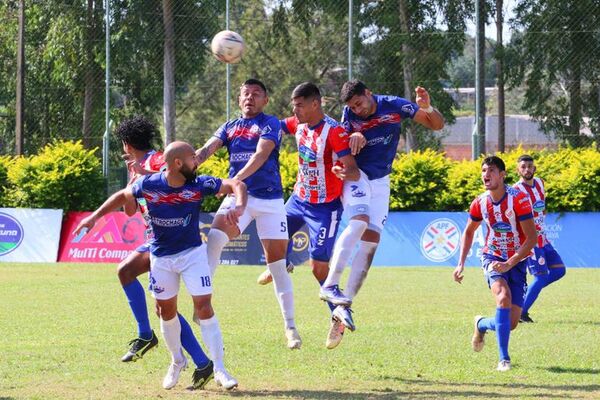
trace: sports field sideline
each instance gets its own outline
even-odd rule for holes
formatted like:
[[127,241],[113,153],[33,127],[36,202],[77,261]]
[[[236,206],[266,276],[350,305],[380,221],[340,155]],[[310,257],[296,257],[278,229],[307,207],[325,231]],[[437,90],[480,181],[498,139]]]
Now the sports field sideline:
[[[258,267],[220,267],[215,278],[214,306],[224,334],[226,366],[241,384],[235,392],[225,393],[212,382],[202,391],[186,391],[193,368],[184,371],[178,385],[170,392],[161,388],[161,381],[170,360],[163,340],[139,362],[126,364],[119,361],[128,341],[135,336],[135,325],[112,265],[84,264],[4,264],[0,265],[0,399],[100,399],[235,398],[284,399],[511,398],[599,399],[600,392],[600,269],[568,269],[565,279],[545,290],[531,312],[537,323],[523,324],[511,335],[512,372],[496,373],[497,352],[494,334],[486,336],[486,346],[481,353],[474,353],[470,346],[473,318],[475,314],[491,315],[495,304],[478,268],[468,268],[462,286],[452,282],[452,268],[374,268],[354,304],[356,332],[347,332],[338,349],[327,350],[324,345],[329,325],[327,307],[318,298],[318,287],[308,268],[299,266],[292,276],[295,291],[297,323],[304,342],[301,351],[290,351],[285,346],[280,312],[271,288],[258,286],[254,279],[263,270]],[[184,290],[180,295],[180,309],[190,318],[191,302]],[[159,334],[158,318],[152,314],[150,323]]]

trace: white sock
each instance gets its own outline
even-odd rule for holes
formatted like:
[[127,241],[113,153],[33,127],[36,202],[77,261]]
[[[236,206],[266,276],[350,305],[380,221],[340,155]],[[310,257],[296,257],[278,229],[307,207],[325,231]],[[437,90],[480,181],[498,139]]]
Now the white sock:
[[366,277],[374,256],[378,243],[362,241],[360,241],[359,248],[353,260],[349,277],[346,287],[345,293],[350,299],[354,298],[360,289]]
[[181,327],[179,319],[176,315],[173,319],[166,321],[161,318],[160,321],[160,325],[161,331],[165,341],[167,348],[171,354],[172,358],[172,362],[176,364],[181,365],[185,362],[184,357],[182,353],[181,340],[180,338],[181,334]]
[[291,328],[295,327],[294,314],[293,284],[286,268],[286,259],[282,259],[272,263],[266,264],[273,278],[274,290],[281,309],[282,314],[284,319],[286,328]]
[[222,251],[225,246],[229,241],[229,238],[227,234],[219,229],[211,228],[207,236],[207,255],[209,267],[211,272],[211,276],[214,276],[215,271],[220,262],[220,258]]
[[364,221],[355,219],[351,219],[346,227],[336,240],[334,247],[333,254],[330,261],[330,269],[327,278],[323,284],[323,287],[328,287],[334,285],[339,285],[339,283],[345,267],[356,245],[367,228],[368,224]]
[[223,370],[224,368],[223,360],[224,356],[224,347],[223,340],[219,324],[215,314],[212,318],[201,320],[198,322],[200,326],[204,342],[208,349],[211,358],[214,364],[214,370]]

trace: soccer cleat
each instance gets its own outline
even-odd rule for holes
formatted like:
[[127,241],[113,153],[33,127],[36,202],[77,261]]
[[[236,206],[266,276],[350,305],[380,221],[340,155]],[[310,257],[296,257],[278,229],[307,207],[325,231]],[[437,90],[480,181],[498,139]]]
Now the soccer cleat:
[[328,335],[326,342],[326,349],[332,349],[336,347],[341,343],[345,329],[345,326],[338,319],[332,318],[330,327]]
[[214,373],[213,371],[214,365],[212,361],[209,361],[207,365],[201,368],[196,368],[193,373],[192,378],[192,384],[190,388],[192,390],[198,390],[203,389],[208,382],[213,378]]
[[332,314],[332,318],[336,319],[340,322],[347,328],[351,331],[354,331],[356,328],[352,316],[353,311],[348,307],[342,306],[340,305],[335,308]]
[[511,368],[511,364],[510,360],[502,360],[498,363],[497,370],[497,371],[501,372],[505,372],[510,370]]
[[[269,270],[267,269],[261,273],[257,279],[257,283],[261,285],[266,285],[272,282],[273,279],[271,274]],[[295,267],[293,263],[289,262],[287,265],[286,269],[288,273],[293,273],[293,271]]]
[[151,339],[147,340],[140,338],[133,339],[129,343],[130,348],[127,352],[121,359],[121,361],[126,362],[136,361],[142,358],[145,353],[154,347],[158,345],[158,339],[153,330]]
[[529,312],[522,312],[519,323],[520,322],[530,323],[534,323],[534,322],[528,313]]
[[273,279],[269,269],[267,269],[261,273],[257,279],[257,283],[260,285],[266,285],[272,282]]
[[296,328],[294,327],[292,328],[287,328],[285,332],[285,335],[287,339],[287,347],[290,349],[300,349],[302,342],[301,338]]
[[475,352],[479,352],[483,349],[485,342],[484,340],[485,332],[481,332],[478,328],[478,322],[484,317],[480,315],[478,315],[474,317],[474,331],[471,343],[472,347]]
[[349,306],[352,304],[352,300],[343,294],[338,285],[334,285],[326,287],[321,287],[320,289],[319,296],[321,300],[329,302],[337,306]]
[[214,379],[217,385],[222,387],[227,390],[231,390],[238,386],[238,382],[224,369],[220,370],[214,372]]
[[186,358],[184,356],[183,360],[184,360],[182,364],[171,363],[167,372],[163,380],[163,389],[170,389],[174,387],[178,382],[181,371],[187,368],[188,363]]

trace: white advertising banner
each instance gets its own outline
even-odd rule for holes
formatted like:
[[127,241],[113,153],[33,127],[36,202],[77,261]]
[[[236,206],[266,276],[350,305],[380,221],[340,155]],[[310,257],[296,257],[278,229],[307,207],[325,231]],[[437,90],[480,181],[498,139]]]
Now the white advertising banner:
[[60,237],[63,211],[54,209],[0,208],[0,262],[56,262]]

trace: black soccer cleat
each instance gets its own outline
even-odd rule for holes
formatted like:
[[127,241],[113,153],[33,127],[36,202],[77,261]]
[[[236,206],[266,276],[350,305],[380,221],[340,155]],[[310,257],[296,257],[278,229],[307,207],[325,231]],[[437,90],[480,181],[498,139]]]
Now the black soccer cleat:
[[192,385],[187,389],[192,390],[199,390],[203,389],[208,382],[213,378],[214,374],[213,369],[214,369],[214,365],[212,361],[209,361],[207,365],[201,368],[196,368],[193,373],[192,378]]
[[130,341],[129,344],[130,348],[127,352],[121,359],[121,361],[126,362],[134,362],[142,358],[145,353],[154,347],[158,345],[158,339],[153,330],[151,340],[145,340],[141,338],[136,338]]
[[518,322],[533,323],[534,323],[533,319],[531,318],[527,312],[521,314],[520,321]]

